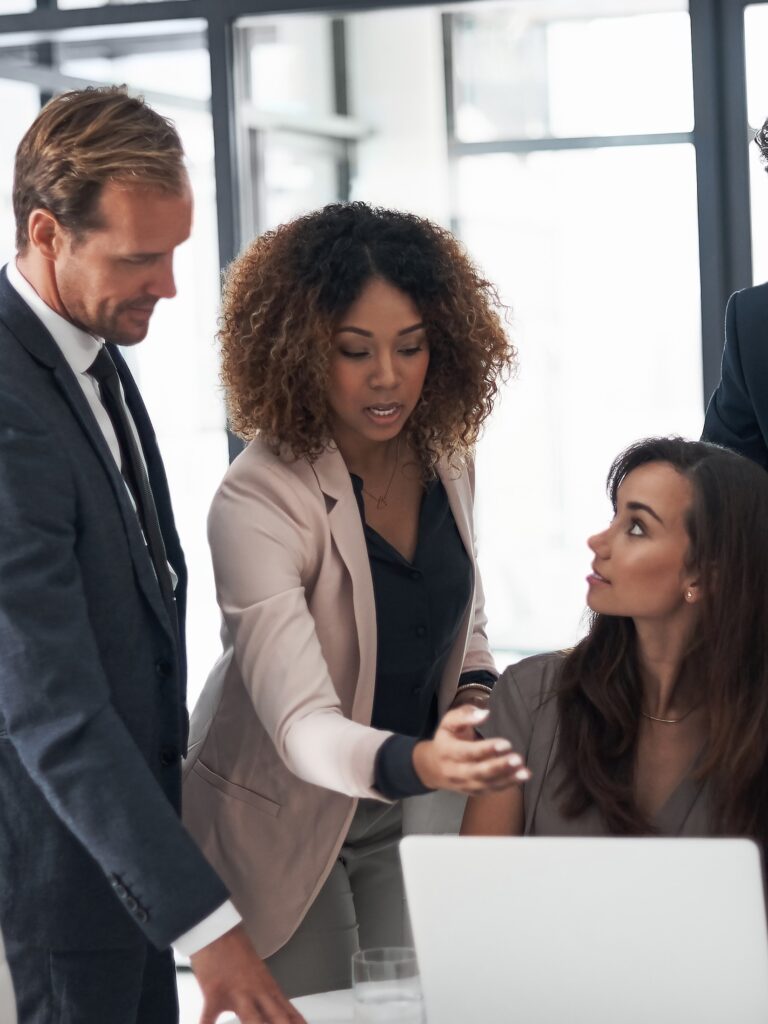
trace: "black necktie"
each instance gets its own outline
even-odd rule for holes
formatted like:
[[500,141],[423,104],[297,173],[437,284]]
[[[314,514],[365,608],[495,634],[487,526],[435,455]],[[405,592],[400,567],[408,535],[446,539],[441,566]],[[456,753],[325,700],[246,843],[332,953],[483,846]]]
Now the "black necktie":
[[139,450],[123,399],[117,370],[106,348],[103,347],[87,372],[100,383],[102,402],[114,428],[121,455],[123,476],[132,494],[138,515],[163,598],[174,626],[176,626],[176,614],[173,587],[169,571],[165,549],[155,506],[144,463]]

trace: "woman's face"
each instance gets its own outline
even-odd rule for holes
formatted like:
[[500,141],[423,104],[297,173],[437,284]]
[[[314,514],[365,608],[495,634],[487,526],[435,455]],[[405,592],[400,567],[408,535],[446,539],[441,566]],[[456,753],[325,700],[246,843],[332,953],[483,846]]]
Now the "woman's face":
[[374,278],[367,283],[358,298],[340,318],[333,337],[328,389],[335,439],[342,449],[345,441],[388,441],[399,434],[420,399],[429,361],[429,349],[420,313],[408,295],[382,279]]
[[655,462],[640,466],[628,474],[618,489],[616,515],[606,530],[589,538],[588,543],[595,555],[588,583],[587,603],[592,610],[603,614],[650,620],[663,620],[677,614],[696,594],[695,577],[684,565],[689,542],[684,518],[692,500],[692,489],[689,481],[668,463]]

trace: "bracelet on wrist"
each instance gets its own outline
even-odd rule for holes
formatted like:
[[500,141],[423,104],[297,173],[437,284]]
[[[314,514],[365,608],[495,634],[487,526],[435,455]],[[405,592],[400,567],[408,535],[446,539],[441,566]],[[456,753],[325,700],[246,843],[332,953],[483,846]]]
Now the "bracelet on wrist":
[[478,682],[469,682],[458,686],[456,690],[456,694],[471,689],[475,689],[481,691],[490,697],[493,691],[492,687],[486,685]]

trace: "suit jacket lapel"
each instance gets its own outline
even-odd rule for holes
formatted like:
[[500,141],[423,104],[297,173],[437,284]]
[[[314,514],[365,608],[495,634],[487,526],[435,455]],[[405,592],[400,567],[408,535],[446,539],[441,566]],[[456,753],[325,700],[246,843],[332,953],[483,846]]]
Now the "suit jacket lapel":
[[339,554],[351,576],[356,633],[359,647],[360,663],[359,679],[364,682],[369,681],[369,685],[356,687],[351,719],[368,724],[371,716],[376,668],[376,620],[374,591],[364,532],[357,503],[348,470],[338,450],[334,448],[323,453],[311,466],[326,500],[330,531]]
[[132,506],[124,482],[104,437],[89,407],[78,381],[49,332],[7,281],[4,271],[0,278],[0,317],[19,342],[36,361],[50,370],[59,389],[98,457],[110,481],[123,521],[138,581],[151,606],[173,637],[174,631],[168,619],[135,511]]

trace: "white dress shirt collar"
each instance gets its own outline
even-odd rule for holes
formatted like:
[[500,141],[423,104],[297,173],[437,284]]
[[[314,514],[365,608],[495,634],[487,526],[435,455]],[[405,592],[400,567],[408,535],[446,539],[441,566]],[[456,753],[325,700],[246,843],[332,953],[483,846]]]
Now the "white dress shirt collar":
[[48,306],[18,269],[15,260],[11,260],[6,267],[8,281],[40,320],[52,336],[75,375],[87,372],[104,344],[103,340],[74,325]]

